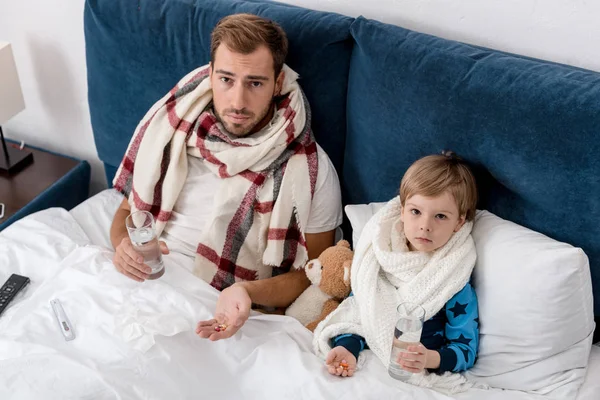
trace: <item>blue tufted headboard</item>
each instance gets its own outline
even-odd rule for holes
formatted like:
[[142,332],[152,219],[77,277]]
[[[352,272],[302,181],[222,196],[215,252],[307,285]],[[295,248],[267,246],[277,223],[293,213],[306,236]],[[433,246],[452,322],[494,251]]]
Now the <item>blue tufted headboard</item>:
[[595,295],[595,314],[600,315],[600,74],[593,72],[476,47],[414,32],[398,27],[358,18],[350,28],[356,43],[351,60],[347,113],[348,117],[344,167],[346,202],[353,203],[387,200],[396,194],[404,171],[417,158],[446,149],[451,149],[470,161],[476,172],[480,195],[479,208],[488,210],[499,216],[583,249],[589,257]]
[[274,20],[282,26],[289,38],[288,65],[300,74],[302,87],[308,97],[312,110],[312,127],[320,145],[327,151],[336,167],[341,171],[346,123],[345,108],[349,62],[352,46],[349,29],[353,19],[332,13],[323,13],[283,4],[255,1],[213,0],[145,0],[141,2],[126,0],[86,0],[84,14],[84,23],[88,77],[88,96],[91,118],[98,155],[105,164],[106,175],[110,184],[137,124],[151,106],[167,92],[188,72],[210,61],[210,33],[218,21],[226,15],[244,12],[260,15]]
[[350,18],[267,1],[207,0],[86,0],[85,27],[90,112],[98,152],[110,182],[136,126],[149,107],[189,71],[209,61],[209,34],[220,17],[237,12],[251,12],[271,18],[282,24],[290,39],[289,65],[300,73],[303,87],[313,108],[313,131],[334,162],[342,182],[345,204],[387,200],[396,194],[403,172],[416,158],[448,148],[455,151],[472,163],[477,175],[481,199],[479,207],[554,238],[583,248],[590,260],[595,296],[595,315],[600,315],[600,90],[600,74],[589,71],[471,46],[360,18]]

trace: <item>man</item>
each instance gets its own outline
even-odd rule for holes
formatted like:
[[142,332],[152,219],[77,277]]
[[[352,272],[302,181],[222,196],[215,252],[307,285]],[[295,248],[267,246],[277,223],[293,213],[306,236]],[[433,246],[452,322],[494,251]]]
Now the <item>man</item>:
[[[200,337],[216,340],[232,336],[248,318],[252,303],[270,307],[286,307],[310,285],[303,270],[295,270],[333,244],[335,232],[342,219],[340,190],[337,175],[327,155],[314,141],[310,128],[310,110],[297,81],[297,74],[284,64],[288,46],[286,35],[276,23],[253,15],[239,14],[226,17],[217,24],[211,36],[211,63],[185,76],[173,90],[153,106],[138,126],[114,181],[115,188],[127,196],[115,214],[111,230],[111,241],[116,250],[113,262],[119,272],[132,279],[142,281],[148,278],[149,268],[134,250],[123,222],[132,210],[149,210],[155,215],[157,231],[166,241],[161,243],[161,251],[185,254],[195,259],[194,273],[221,291],[214,320],[199,322],[196,331]],[[225,329],[215,330],[218,325],[226,325]]]

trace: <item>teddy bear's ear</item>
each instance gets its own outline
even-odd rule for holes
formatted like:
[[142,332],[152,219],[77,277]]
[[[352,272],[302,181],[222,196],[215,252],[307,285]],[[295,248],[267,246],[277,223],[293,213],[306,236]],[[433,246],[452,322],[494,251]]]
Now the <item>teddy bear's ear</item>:
[[343,265],[344,269],[344,274],[343,281],[345,285],[349,287],[350,286],[351,278],[351,267],[352,261],[350,260],[346,260]]
[[336,246],[341,246],[350,249],[350,243],[346,240],[341,240],[337,242]]
[[[296,270],[305,270],[307,267],[308,269],[312,268],[312,264],[314,263],[314,259],[310,259],[312,260],[308,260],[306,264],[296,267]],[[310,266],[308,265],[311,264]]]

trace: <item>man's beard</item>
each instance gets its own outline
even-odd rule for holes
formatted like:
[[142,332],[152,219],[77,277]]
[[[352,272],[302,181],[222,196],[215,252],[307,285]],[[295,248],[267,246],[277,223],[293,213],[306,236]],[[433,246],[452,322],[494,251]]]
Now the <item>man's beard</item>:
[[[259,115],[259,118],[253,119],[249,125],[241,131],[235,128],[241,128],[242,124],[229,124],[223,119],[217,109],[213,106],[213,111],[218,121],[222,125],[225,132],[232,136],[240,138],[247,136],[254,133],[254,130],[257,125],[262,124],[261,129],[267,122],[263,123],[265,118],[270,112],[274,104],[272,101]],[[225,109],[223,114],[235,114],[245,116],[252,118],[255,115],[245,109],[238,110],[230,109]]]

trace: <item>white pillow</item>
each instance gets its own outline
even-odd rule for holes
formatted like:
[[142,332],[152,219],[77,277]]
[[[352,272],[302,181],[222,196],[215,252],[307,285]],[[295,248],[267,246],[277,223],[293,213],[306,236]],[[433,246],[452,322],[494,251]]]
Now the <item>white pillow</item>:
[[588,258],[581,249],[557,241],[534,231],[502,219],[487,211],[478,211],[472,234],[476,245],[477,257],[473,283],[478,297],[480,317],[480,343],[478,360],[467,374],[472,379],[485,382],[494,387],[527,391],[559,399],[574,399],[584,379],[593,337],[594,324],[593,315],[593,297]]
[[[487,211],[478,211],[472,233],[478,254],[473,283],[478,297],[480,320],[480,343],[477,363],[466,373],[470,379],[486,383],[493,387],[526,391],[558,399],[574,399],[584,379],[593,337],[593,298],[588,259],[581,249],[557,241],[534,231],[502,219]],[[347,205],[345,210],[353,229],[353,244],[357,243],[364,225],[385,203],[371,203],[367,205]]]
[[383,207],[388,202],[373,202],[375,203],[350,205],[345,206],[344,210],[351,224],[353,232],[352,233],[352,246],[355,247],[362,231],[364,227],[371,217]]

